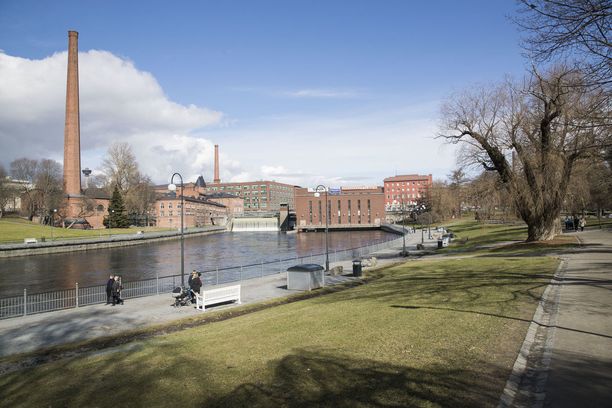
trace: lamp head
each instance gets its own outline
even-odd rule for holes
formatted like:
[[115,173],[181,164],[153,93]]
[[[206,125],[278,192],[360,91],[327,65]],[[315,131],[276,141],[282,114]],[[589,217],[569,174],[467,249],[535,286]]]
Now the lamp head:
[[174,191],[172,192],[176,191],[176,187],[177,188],[175,184],[173,183],[172,183],[168,185],[168,190],[170,191]]
[[320,198],[320,194],[318,191],[314,193],[314,197],[318,198],[319,196]]

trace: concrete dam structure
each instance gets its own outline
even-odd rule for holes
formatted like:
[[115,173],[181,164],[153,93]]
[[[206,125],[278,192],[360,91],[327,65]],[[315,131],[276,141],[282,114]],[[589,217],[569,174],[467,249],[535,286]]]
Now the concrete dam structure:
[[232,232],[252,232],[259,231],[257,232],[266,231],[276,232],[280,231],[278,223],[278,218],[274,217],[242,217],[233,219]]

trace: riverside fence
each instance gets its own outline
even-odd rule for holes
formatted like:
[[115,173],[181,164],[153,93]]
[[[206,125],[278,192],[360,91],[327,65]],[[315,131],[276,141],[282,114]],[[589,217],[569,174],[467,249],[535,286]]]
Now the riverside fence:
[[[23,295],[4,298],[0,298],[0,319],[5,319],[65,309],[83,307],[107,302],[106,285],[101,285],[81,287],[76,282],[74,288],[38,293],[29,293],[24,288]],[[252,279],[285,272],[288,268],[297,264],[308,263],[325,264],[325,253],[312,254],[274,260],[263,260],[258,263],[229,267],[200,270],[204,287],[211,286]],[[175,287],[180,286],[181,274],[164,276],[134,281],[123,282],[122,298],[126,299],[170,293]],[[361,247],[329,251],[329,262],[338,262],[352,260],[402,243],[401,237]]]

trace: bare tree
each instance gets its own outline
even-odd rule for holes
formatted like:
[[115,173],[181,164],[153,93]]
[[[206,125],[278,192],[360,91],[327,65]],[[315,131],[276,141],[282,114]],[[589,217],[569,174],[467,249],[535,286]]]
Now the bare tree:
[[448,177],[449,181],[449,185],[448,185],[454,205],[454,207],[452,211],[452,215],[461,218],[462,214],[462,204],[464,200],[465,192],[464,186],[468,181],[467,177],[463,170],[459,168],[452,171]]
[[53,160],[47,159],[41,159],[38,163],[35,179],[36,193],[36,205],[38,214],[42,222],[49,216],[53,209],[57,209],[62,205],[63,197],[63,172],[61,164]]
[[554,60],[565,59],[571,59],[598,84],[609,84],[611,79],[611,72],[612,62],[610,34],[612,30],[612,3],[608,0],[519,0],[519,17],[515,19],[518,25],[528,33],[528,37],[524,40],[523,45],[531,57],[538,63]]
[[10,168],[11,176],[16,180],[20,181],[19,186],[20,185],[19,193],[22,197],[22,205],[21,212],[27,214],[29,220],[32,220],[35,214],[35,209],[36,209],[34,197],[32,197],[32,192],[35,187],[34,183],[37,172],[38,161],[36,160],[25,158],[21,158],[15,160],[10,163]]
[[601,152],[601,147],[610,139],[610,127],[605,96],[601,90],[590,90],[582,85],[582,78],[574,72],[559,69],[543,77],[536,73],[520,87],[509,82],[495,87],[469,91],[447,102],[442,108],[443,124],[442,136],[452,143],[462,143],[465,147],[463,151],[466,162],[483,166],[486,170],[496,171],[502,184],[511,194],[517,211],[528,227],[528,241],[552,239],[559,230],[558,220],[575,162]]
[[115,184],[123,194],[127,193],[130,189],[139,183],[140,179],[140,175],[135,157],[129,144],[124,142],[114,142],[108,149],[107,155],[102,164],[103,170],[109,182],[109,192],[113,191]]

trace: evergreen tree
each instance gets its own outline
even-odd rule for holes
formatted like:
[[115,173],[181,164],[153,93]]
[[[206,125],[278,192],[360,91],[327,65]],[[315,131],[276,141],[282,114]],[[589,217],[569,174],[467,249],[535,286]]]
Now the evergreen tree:
[[129,227],[129,221],[122,196],[116,184],[111,198],[109,205],[108,211],[109,215],[104,221],[104,226],[112,228],[125,228]]

